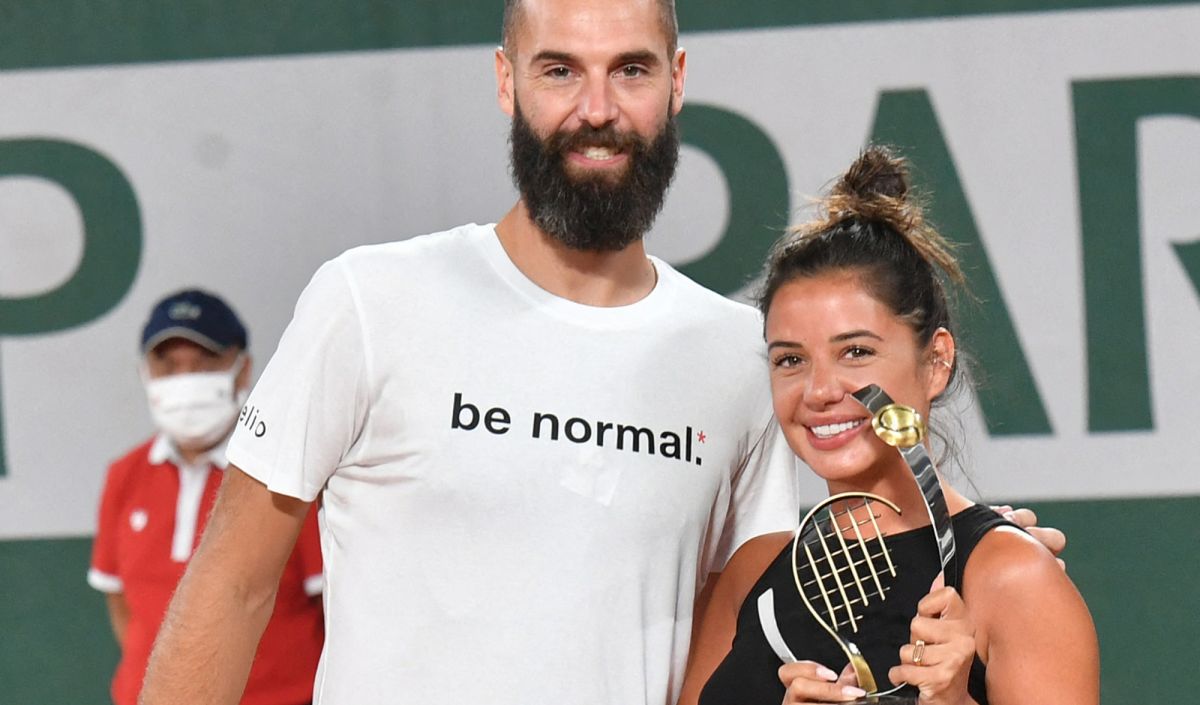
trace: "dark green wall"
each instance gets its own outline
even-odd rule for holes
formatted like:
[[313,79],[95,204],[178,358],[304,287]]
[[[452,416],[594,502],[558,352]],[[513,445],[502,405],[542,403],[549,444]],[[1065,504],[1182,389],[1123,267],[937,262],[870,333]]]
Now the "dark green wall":
[[108,683],[119,656],[106,611],[103,595],[86,585],[86,575],[92,543],[90,537],[58,540],[0,541],[0,703],[7,705],[83,705],[109,702]]
[[1090,606],[1100,636],[1103,705],[1141,705],[1147,703],[1182,703],[1195,701],[1170,674],[1179,665],[1200,663],[1200,563],[1195,554],[1200,544],[1200,497],[1080,502],[1041,502],[1028,505],[1038,512],[1041,523],[1062,528],[1068,534],[1067,569]]

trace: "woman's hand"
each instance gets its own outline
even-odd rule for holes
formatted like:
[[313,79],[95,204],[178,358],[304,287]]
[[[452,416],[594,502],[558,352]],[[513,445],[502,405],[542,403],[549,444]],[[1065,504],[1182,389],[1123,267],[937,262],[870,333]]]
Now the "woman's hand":
[[890,669],[889,678],[894,684],[907,683],[918,688],[920,692],[919,702],[923,705],[963,705],[974,702],[967,693],[968,676],[976,651],[975,627],[958,592],[952,588],[945,588],[940,574],[935,581],[930,593],[921,600],[911,626],[911,642],[900,648],[900,665]]
[[801,661],[783,665],[778,672],[778,676],[787,689],[783,701],[783,705],[803,705],[808,704],[852,701],[865,695],[865,691],[857,686],[857,677],[849,663],[839,676],[826,667],[811,661]]

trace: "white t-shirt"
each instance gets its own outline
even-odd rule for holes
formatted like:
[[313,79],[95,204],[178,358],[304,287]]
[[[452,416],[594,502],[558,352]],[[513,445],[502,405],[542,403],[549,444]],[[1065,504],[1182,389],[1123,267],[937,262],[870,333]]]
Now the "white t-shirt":
[[645,299],[624,307],[589,307],[558,298],[533,285],[509,260],[491,227],[471,224],[447,232],[349,251],[322,266],[302,295],[292,321],[245,407],[228,451],[231,462],[280,493],[311,500],[320,495],[327,631],[314,697],[321,705],[420,704],[473,701],[516,705],[569,704],[670,705],[678,694],[687,653],[695,593],[709,571],[718,570],[741,542],[760,533],[793,527],[797,520],[795,462],[772,421],[759,315],[752,309],[711,293],[655,258],[659,282]]

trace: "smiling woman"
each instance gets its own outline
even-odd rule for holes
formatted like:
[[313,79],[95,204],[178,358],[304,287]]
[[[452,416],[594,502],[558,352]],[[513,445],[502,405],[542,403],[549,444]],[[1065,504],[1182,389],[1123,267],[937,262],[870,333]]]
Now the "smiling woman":
[[[791,231],[773,250],[760,303],[764,317],[774,410],[790,447],[827,484],[830,495],[867,492],[895,503],[899,513],[881,512],[868,520],[886,536],[895,578],[882,600],[863,600],[855,642],[871,665],[877,684],[860,683],[842,648],[824,631],[799,594],[791,558],[792,532],[764,535],[745,544],[730,560],[701,616],[680,703],[688,705],[842,702],[868,695],[865,689],[906,684],[905,693],[928,705],[1044,703],[1096,704],[1099,698],[1098,645],[1090,616],[1081,596],[1047,550],[1000,517],[941,482],[952,520],[958,560],[943,575],[922,492],[903,456],[873,433],[870,414],[853,393],[872,384],[925,418],[958,374],[954,328],[943,279],[964,284],[950,244],[925,222],[921,208],[910,195],[906,163],[883,147],[870,147],[843,175],[823,202],[822,218]],[[775,613],[769,638],[759,615],[765,603]],[[842,567],[817,577],[841,582]],[[777,654],[790,651],[799,661],[784,665]],[[840,526],[831,536],[851,531]]]

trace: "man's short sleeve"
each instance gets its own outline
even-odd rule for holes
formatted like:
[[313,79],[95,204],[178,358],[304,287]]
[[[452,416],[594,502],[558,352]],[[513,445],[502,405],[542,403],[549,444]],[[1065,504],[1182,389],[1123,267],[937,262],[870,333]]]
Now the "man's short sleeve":
[[744,542],[758,535],[794,529],[798,522],[799,495],[798,473],[802,467],[787,443],[778,423],[772,414],[758,443],[754,446],[746,463],[732,478],[730,505],[711,571],[719,572],[731,556]]
[[124,591],[123,582],[119,574],[117,538],[119,534],[116,526],[119,519],[121,501],[120,492],[121,485],[114,476],[114,469],[110,468],[106,477],[100,505],[97,530],[93,544],[91,561],[87,576],[88,585],[104,593],[119,593]]
[[344,263],[336,258],[321,267],[301,294],[293,318],[286,329],[275,352],[243,408],[228,448],[229,461],[268,486],[270,490],[312,502],[341,462],[361,431],[366,412],[364,343],[358,309]]

